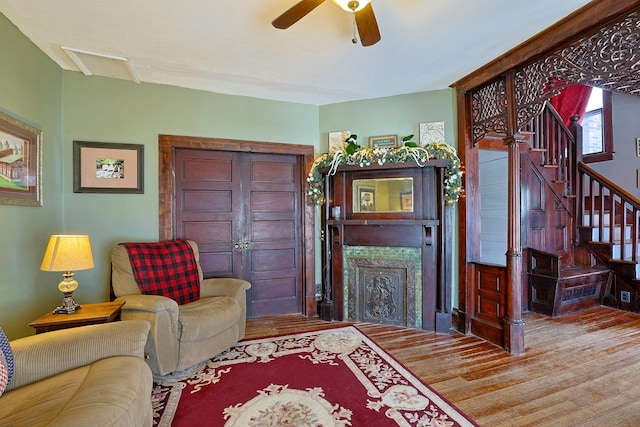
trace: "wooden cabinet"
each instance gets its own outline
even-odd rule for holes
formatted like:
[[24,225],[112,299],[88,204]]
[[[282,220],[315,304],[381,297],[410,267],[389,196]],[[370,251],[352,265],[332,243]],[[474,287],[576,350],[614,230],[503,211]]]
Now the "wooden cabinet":
[[[430,160],[422,168],[413,163],[405,163],[365,167],[341,166],[334,175],[327,175],[325,179],[326,202],[322,213],[323,235],[323,300],[320,307],[321,317],[326,320],[348,320],[395,324],[445,332],[451,328],[452,210],[443,200],[443,173],[448,160]],[[340,206],[340,218],[334,218],[335,206]],[[396,318],[399,313],[403,316],[401,324]],[[396,295],[399,288],[408,288]]]

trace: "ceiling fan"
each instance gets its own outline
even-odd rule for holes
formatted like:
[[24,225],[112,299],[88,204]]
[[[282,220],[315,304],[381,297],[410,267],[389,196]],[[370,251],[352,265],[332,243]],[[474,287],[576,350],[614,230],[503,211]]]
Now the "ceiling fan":
[[[362,46],[371,46],[381,40],[378,25],[371,4],[371,0],[332,0],[346,11],[354,13],[355,25],[357,29]],[[326,0],[301,0],[271,22],[275,28],[282,29],[287,29],[305,16]],[[353,44],[358,42],[354,32]]]

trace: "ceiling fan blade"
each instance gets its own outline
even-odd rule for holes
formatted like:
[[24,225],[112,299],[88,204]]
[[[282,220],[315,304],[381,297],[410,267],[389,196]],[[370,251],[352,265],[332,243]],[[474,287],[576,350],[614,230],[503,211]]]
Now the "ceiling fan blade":
[[370,46],[375,44],[382,39],[381,38],[377,22],[371,3],[370,3],[361,10],[355,13],[355,19],[362,46]]
[[309,13],[325,1],[326,0],[301,0],[271,22],[275,28],[282,29],[287,29]]

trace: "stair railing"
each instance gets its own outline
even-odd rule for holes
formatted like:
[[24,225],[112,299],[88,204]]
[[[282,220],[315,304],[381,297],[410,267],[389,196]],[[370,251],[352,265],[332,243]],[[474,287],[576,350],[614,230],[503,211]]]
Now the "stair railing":
[[571,128],[567,127],[553,106],[547,102],[541,113],[534,118],[524,130],[531,133],[531,145],[534,150],[544,152],[543,168],[554,168],[554,181],[565,183],[565,196],[573,197],[577,188],[577,165],[582,159],[582,151],[581,144],[576,144],[575,140],[582,141],[582,127],[577,124],[579,116],[571,117]]
[[[591,236],[591,242],[608,243],[612,245],[619,243],[620,249],[619,254],[614,254],[614,258],[635,262],[640,262],[640,255],[638,251],[638,228],[640,216],[640,201],[621,187],[582,163],[578,163],[579,181],[582,185],[581,192],[584,196],[582,213],[578,218],[578,224],[597,228],[598,232]],[[620,225],[620,236],[615,235],[615,225]]]

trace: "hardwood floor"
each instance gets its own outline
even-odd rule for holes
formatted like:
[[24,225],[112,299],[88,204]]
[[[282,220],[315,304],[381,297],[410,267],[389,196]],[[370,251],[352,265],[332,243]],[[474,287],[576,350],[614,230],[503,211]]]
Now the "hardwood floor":
[[[498,347],[474,337],[457,333],[443,334],[391,326],[356,323],[355,325],[406,366],[415,374],[482,426],[640,426],[640,315],[604,307],[596,307],[579,313],[553,319],[549,317],[535,314],[526,314],[526,353],[521,356],[511,356]],[[347,322],[326,322],[297,315],[287,315],[247,320],[247,339],[338,326]]]

